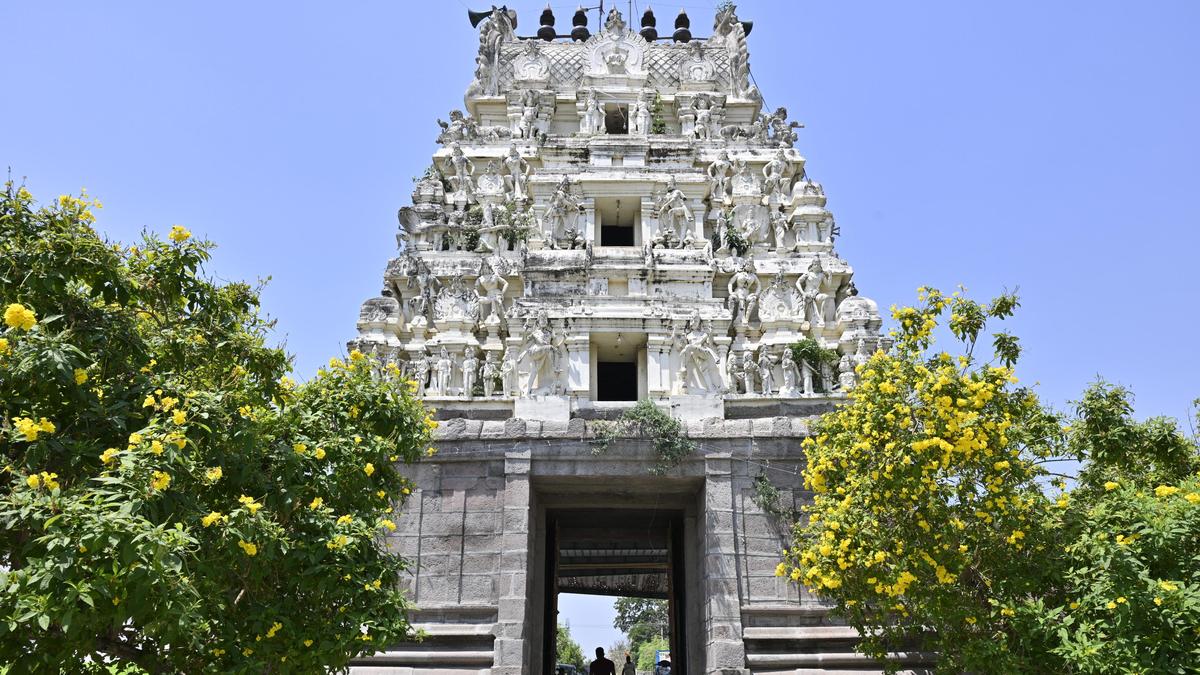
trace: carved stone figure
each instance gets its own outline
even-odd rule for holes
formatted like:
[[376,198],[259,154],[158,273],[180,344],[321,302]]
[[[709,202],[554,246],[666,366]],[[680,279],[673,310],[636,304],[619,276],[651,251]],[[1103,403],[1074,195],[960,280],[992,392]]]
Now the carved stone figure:
[[[799,395],[798,381],[800,377],[799,368],[797,367],[791,348],[785,347],[782,352],[780,365],[782,381],[779,393],[781,397],[795,397]],[[811,376],[809,381],[811,384]]]
[[521,156],[515,144],[511,144],[507,154],[504,159],[504,165],[506,172],[504,179],[505,186],[512,200],[517,201],[522,201],[528,198],[527,186],[530,167],[529,163]]
[[593,90],[589,90],[585,101],[583,113],[580,122],[580,133],[587,135],[597,134],[601,134],[605,132],[604,119],[604,114],[601,108],[597,97],[597,93]]
[[517,360],[518,364],[527,363],[526,382],[524,395],[529,396],[535,393],[556,393],[558,386],[558,367],[561,350],[566,337],[553,331],[544,311],[537,315],[535,324],[526,336],[525,344]]
[[815,257],[806,272],[797,279],[796,287],[799,294],[800,306],[803,319],[809,322],[812,326],[821,327],[825,325],[826,306],[830,298],[824,289],[828,275],[823,271],[819,256]]
[[500,366],[500,375],[502,390],[502,396],[507,397],[516,395],[519,391],[518,380],[517,356],[510,348],[506,353],[505,357]]
[[856,386],[857,382],[857,377],[854,368],[854,364],[849,354],[843,354],[839,362],[838,370],[839,372],[839,387],[841,391],[848,392]]
[[479,274],[475,283],[482,321],[487,322],[493,317],[501,321],[505,318],[504,297],[509,285],[504,277],[497,268],[503,264],[499,258],[489,257],[481,260]]
[[467,197],[473,196],[473,175],[475,168],[473,163],[464,153],[458,142],[452,142],[451,147],[451,155],[448,159],[452,173],[450,178],[454,191]]
[[704,54],[703,43],[699,40],[694,40],[688,43],[688,55],[681,61],[679,74],[681,83],[702,83],[712,81],[716,66]]
[[450,122],[444,122],[439,118],[437,122],[442,130],[435,141],[442,145],[458,141],[471,140],[477,135],[477,129],[473,119],[464,117],[462,111],[456,109],[449,112]]
[[583,237],[576,223],[583,210],[583,203],[572,195],[570,181],[565,175],[548,201],[546,213],[543,218],[544,227],[551,248],[565,247],[571,249],[582,247]]
[[697,311],[688,322],[684,335],[674,335],[674,342],[679,349],[680,365],[679,378],[680,390],[687,394],[701,393],[716,394],[724,389],[720,374],[719,357],[711,333],[711,327],[702,323]]
[[741,360],[736,352],[730,350],[727,355],[726,368],[726,372],[729,384],[729,394],[745,393],[743,386],[743,376]]
[[744,352],[741,359],[741,372],[744,392],[748,395],[753,395],[755,392],[755,377],[758,373],[758,367],[754,360],[750,352]]
[[714,20],[713,34],[708,42],[719,45],[723,43],[729,54],[730,82],[730,93],[734,96],[755,99],[761,98],[756,89],[750,85],[748,51],[745,30],[735,13],[735,7],[731,4],[726,4],[719,10]]
[[666,191],[660,199],[656,208],[658,219],[658,230],[654,238],[654,245],[670,248],[687,246],[693,238],[691,224],[693,217],[691,209],[687,206],[687,198],[677,185],[673,175],[669,180]]
[[727,241],[727,233],[729,226],[729,221],[728,212],[722,208],[717,210],[715,229],[717,252],[724,252],[728,250]]
[[474,389],[479,369],[480,363],[474,349],[469,347],[466,352],[462,365],[463,387],[463,395],[467,398],[474,398]]
[[417,384],[415,394],[418,397],[423,397],[426,391],[431,369],[430,359],[423,351],[412,358],[410,366],[411,376]]
[[870,355],[868,352],[865,339],[859,338],[856,345],[856,350],[852,358],[853,363],[856,367],[864,365],[869,361]]
[[482,366],[482,383],[484,396],[489,398],[494,395],[496,382],[501,373],[501,366],[498,360],[498,353],[494,351],[488,351],[485,356],[485,360]]
[[759,375],[760,385],[760,393],[764,396],[771,396],[774,392],[774,381],[773,366],[770,354],[766,346],[759,349],[759,357],[757,365],[757,371]]
[[438,355],[433,365],[433,380],[432,393],[443,396],[449,395],[449,388],[454,366],[453,360],[450,357],[446,347],[442,346]]
[[734,319],[747,324],[757,305],[760,282],[756,273],[752,260],[747,259],[731,277],[727,286],[728,295],[727,306],[731,312]]
[[768,287],[762,291],[758,304],[759,318],[764,321],[792,319],[793,310],[790,302],[792,291],[787,282],[782,269],[777,271]]
[[476,63],[475,77],[468,89],[468,97],[479,94],[494,95],[499,92],[500,74],[499,64],[502,44],[513,39],[517,13],[504,7],[494,8],[490,16],[481,23],[479,47]]
[[431,320],[435,298],[441,284],[440,280],[431,272],[427,264],[422,259],[416,258],[417,264],[416,274],[408,277],[407,287],[411,289],[416,287],[416,293],[410,300],[410,304],[413,314],[427,320]]
[[767,117],[767,125],[770,131],[772,140],[782,147],[792,147],[798,138],[795,129],[804,127],[799,122],[787,121],[788,113],[785,107],[780,107]]
[[639,98],[635,101],[633,110],[631,114],[631,122],[630,133],[636,135],[645,135],[650,133],[651,127],[651,118],[649,110],[644,100]]
[[777,251],[785,251],[784,239],[791,228],[791,222],[788,217],[784,215],[782,209],[778,209],[770,211],[770,222],[774,235],[774,244]]
[[440,325],[452,323],[467,323],[472,329],[479,319],[479,297],[464,285],[462,275],[453,276],[449,286],[442,287],[434,301],[433,313],[435,324]]
[[769,199],[774,196],[782,199],[790,187],[786,182],[792,169],[792,163],[787,157],[783,150],[779,150],[773,158],[765,164],[762,173],[764,177],[763,190],[765,197]]
[[524,40],[522,52],[513,60],[513,71],[515,80],[529,82],[544,82],[550,78],[550,60],[540,51],[537,40]]
[[733,165],[729,160],[728,151],[721,150],[717,158],[707,167],[706,172],[709,179],[709,198],[712,203],[721,203],[727,196],[729,178],[732,174]]

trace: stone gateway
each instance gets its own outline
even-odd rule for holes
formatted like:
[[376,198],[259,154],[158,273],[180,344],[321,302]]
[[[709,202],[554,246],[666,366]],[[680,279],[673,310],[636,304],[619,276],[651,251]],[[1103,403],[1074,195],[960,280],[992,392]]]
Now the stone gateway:
[[[839,404],[855,383],[854,358],[886,347],[877,306],[854,289],[852,268],[835,252],[836,226],[821,185],[810,178],[785,109],[767,112],[749,76],[747,37],[751,26],[727,6],[718,11],[710,37],[693,37],[686,14],[676,18],[674,35],[660,38],[649,10],[636,31],[614,8],[592,35],[585,11],[576,12],[570,37],[557,35],[551,10],[542,13],[537,38],[518,35],[516,13],[503,7],[471,15],[480,32],[477,65],[464,105],[441,124],[440,149],[399,215],[398,255],[388,263],[381,295],[363,303],[352,347],[398,365],[437,414],[437,453],[414,470],[417,488],[390,544],[414,562],[406,583],[423,640],[389,646],[354,665],[355,674],[512,675],[553,672],[559,592],[668,598],[673,674],[769,674],[880,670],[852,653],[853,631],[829,622],[826,608],[774,572],[787,538],[787,519],[803,502],[800,444],[814,416]],[[648,400],[679,421],[696,449],[678,465],[658,476],[652,438],[618,437],[598,453],[597,432],[638,402]]]

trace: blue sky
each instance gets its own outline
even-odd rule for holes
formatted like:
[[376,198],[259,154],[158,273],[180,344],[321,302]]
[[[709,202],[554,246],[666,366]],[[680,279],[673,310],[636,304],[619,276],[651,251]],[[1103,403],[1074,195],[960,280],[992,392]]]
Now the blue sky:
[[[838,249],[855,267],[858,288],[883,306],[912,300],[918,285],[965,286],[982,298],[1019,285],[1024,306],[1011,325],[1027,349],[1018,373],[1049,401],[1064,406],[1098,375],[1133,388],[1139,414],[1184,417],[1200,389],[1196,268],[1200,241],[1200,87],[1198,83],[1200,4],[1189,0],[1061,2],[911,2],[739,2],[739,16],[756,23],[750,41],[752,71],[770,107],[783,105],[806,126],[796,147],[808,158],[809,175],[823,183],[842,231]],[[359,302],[378,293],[384,266],[395,248],[395,215],[435,148],[436,118],[461,105],[478,42],[461,0],[434,3],[365,1],[351,3],[135,2],[63,2],[0,4],[8,75],[0,115],[0,162],[44,200],[85,186],[106,204],[97,226],[112,239],[130,241],[144,227],[164,232],[176,222],[220,243],[211,271],[228,280],[272,276],[263,300],[305,377],[352,338]],[[586,648],[612,643],[580,609],[572,620]],[[544,2],[508,2],[520,12],[519,34],[531,32]],[[708,35],[712,3],[686,4],[697,36]],[[569,26],[573,4],[555,5],[559,27]],[[660,25],[669,25],[677,5],[659,5]]]

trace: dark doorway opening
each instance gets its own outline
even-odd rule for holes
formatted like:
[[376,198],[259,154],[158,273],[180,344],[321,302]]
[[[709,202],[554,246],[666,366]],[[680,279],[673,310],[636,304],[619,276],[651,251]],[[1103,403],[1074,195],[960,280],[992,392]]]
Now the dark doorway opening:
[[641,198],[637,196],[632,195],[624,197],[598,197],[595,201],[595,210],[599,227],[599,244],[606,247],[613,246],[631,247],[640,245],[637,229],[640,219]]
[[631,247],[635,245],[634,229],[632,225],[613,225],[601,224],[600,242],[601,246],[626,246]]
[[[672,675],[687,675],[685,656],[687,652],[685,618],[687,580],[684,571],[684,550],[683,513],[675,510],[590,508],[546,510],[545,571],[547,583],[544,612],[543,672],[554,674],[557,630],[558,594],[563,593],[663,599],[668,600],[669,642]],[[623,656],[610,654],[619,669]],[[593,645],[583,649],[589,661]]]
[[597,400],[602,401],[636,401],[638,397],[638,375],[636,362],[613,362],[599,361],[597,365]]
[[623,105],[610,105],[606,107],[605,122],[605,129],[608,134],[628,134],[628,119],[627,106]]

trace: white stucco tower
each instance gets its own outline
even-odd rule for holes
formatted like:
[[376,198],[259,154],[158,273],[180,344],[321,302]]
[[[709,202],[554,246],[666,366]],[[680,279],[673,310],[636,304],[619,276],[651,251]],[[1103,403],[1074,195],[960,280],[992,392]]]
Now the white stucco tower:
[[[755,485],[766,480],[780,489],[784,512],[804,500],[798,477],[808,419],[842,401],[854,382],[854,366],[880,346],[878,308],[855,291],[851,268],[835,251],[836,226],[821,185],[809,178],[785,109],[766,111],[750,76],[746,37],[751,27],[730,6],[718,10],[709,36],[693,36],[686,14],[661,36],[649,10],[636,29],[615,9],[602,18],[577,12],[569,35],[558,35],[550,9],[542,13],[538,29],[518,34],[516,12],[503,8],[471,15],[479,31],[477,68],[461,111],[440,122],[439,150],[400,215],[399,251],[387,266],[382,294],[363,303],[353,347],[397,363],[413,378],[441,421],[438,455],[415,470],[418,487],[393,543],[416,562],[408,585],[426,641],[391,647],[355,667],[361,673],[550,673],[557,592],[581,592],[670,598],[675,673],[794,673],[863,665],[834,659],[849,638],[842,628],[824,625],[824,608],[772,574],[786,533],[778,517],[765,513]],[[624,439],[599,456],[593,452],[596,427],[646,398],[680,420],[698,450],[663,476],[649,475],[655,458],[646,439]]]

